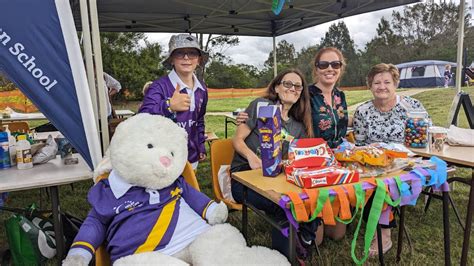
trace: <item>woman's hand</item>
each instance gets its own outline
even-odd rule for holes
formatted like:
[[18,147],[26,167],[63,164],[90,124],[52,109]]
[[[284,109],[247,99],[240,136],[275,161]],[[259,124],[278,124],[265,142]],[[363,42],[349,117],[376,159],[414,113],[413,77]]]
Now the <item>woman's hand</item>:
[[245,112],[239,112],[237,116],[236,115],[236,120],[237,126],[243,124],[245,124],[248,118],[248,114]]
[[199,162],[200,162],[204,161],[207,157],[205,153],[200,153],[199,156]]
[[247,158],[248,162],[249,162],[249,166],[254,170],[255,169],[261,169],[262,167],[262,162],[260,158],[257,155],[253,154]]

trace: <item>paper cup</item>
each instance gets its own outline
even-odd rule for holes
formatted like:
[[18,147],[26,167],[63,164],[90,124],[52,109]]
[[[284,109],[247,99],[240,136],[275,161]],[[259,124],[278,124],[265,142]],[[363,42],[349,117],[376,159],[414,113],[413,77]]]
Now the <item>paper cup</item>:
[[444,143],[446,142],[448,130],[446,128],[438,127],[434,126],[429,128],[429,136],[430,134],[429,143],[429,148],[431,152],[441,152],[443,151]]

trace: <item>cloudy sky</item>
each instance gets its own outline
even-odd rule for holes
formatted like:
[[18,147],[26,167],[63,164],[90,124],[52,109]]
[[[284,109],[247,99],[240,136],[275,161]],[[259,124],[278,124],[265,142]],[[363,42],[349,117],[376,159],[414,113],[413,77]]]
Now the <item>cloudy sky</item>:
[[[293,44],[298,52],[302,48],[319,43],[331,24],[339,22],[340,20],[344,21],[348,28],[352,38],[359,49],[364,48],[366,43],[370,41],[375,36],[377,26],[382,16],[390,20],[393,10],[400,11],[404,7],[398,7],[349,17],[323,24],[299,31],[277,37],[276,42],[283,40]],[[251,37],[239,36],[240,44],[230,48],[223,52],[232,59],[233,63],[241,63],[250,64],[260,68],[262,67],[264,62],[267,58],[272,49],[272,38],[268,37]],[[168,41],[172,34],[162,33],[152,33],[147,35],[150,42],[159,42],[167,50]],[[472,0],[468,2],[468,6],[472,6]],[[471,8],[471,13],[474,11]]]

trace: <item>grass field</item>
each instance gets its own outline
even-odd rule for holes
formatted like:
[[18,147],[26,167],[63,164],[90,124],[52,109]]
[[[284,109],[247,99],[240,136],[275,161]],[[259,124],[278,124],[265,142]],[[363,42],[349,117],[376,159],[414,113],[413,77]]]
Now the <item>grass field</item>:
[[[443,265],[443,238],[441,202],[434,199],[427,214],[423,214],[423,198],[419,198],[417,206],[407,208],[406,223],[414,245],[411,253],[405,240],[401,265]],[[423,103],[436,125],[446,125],[448,113],[455,93],[450,89],[433,89],[414,96]],[[349,265],[353,263],[350,253],[350,248],[355,226],[350,224],[345,238],[340,241],[325,240],[320,248],[322,255],[321,259],[324,265]],[[85,217],[89,209],[86,199],[87,191],[92,184],[90,180],[69,186],[62,186],[60,192],[62,209],[79,217]],[[33,202],[40,204],[44,208],[50,208],[49,198],[38,190],[30,190],[10,193],[8,206],[24,207]],[[270,245],[270,226],[250,212],[249,239],[251,245]],[[208,112],[232,111],[238,108],[245,108],[252,98],[238,98],[234,99],[209,100]],[[453,264],[459,263],[462,243],[462,230],[451,211],[450,219],[451,223],[451,256]],[[203,192],[212,197],[212,186],[209,162],[200,163],[198,171],[198,179]],[[456,184],[455,191],[451,194],[464,220],[465,218],[468,195],[468,188],[461,184]],[[206,121],[206,127],[208,131],[214,131],[220,138],[224,138],[224,116],[207,116]],[[372,98],[369,91],[350,91],[345,94],[350,105]],[[391,233],[394,246],[385,256],[387,266],[395,264],[396,242],[397,228]],[[240,229],[241,212],[232,212],[229,217],[229,222]],[[118,109],[130,109],[136,111],[139,105],[138,101],[114,106]],[[6,246],[6,240],[3,223],[0,223],[0,250]],[[468,259],[468,265],[474,265],[474,237],[471,237],[470,252]],[[470,170],[459,168],[455,175],[470,177]],[[459,121],[461,126],[467,127],[466,117],[462,115]],[[378,260],[370,257],[366,264],[377,264]],[[0,220],[6,219],[10,214],[0,213]],[[234,134],[235,127],[230,126],[229,137]],[[361,238],[358,242],[358,250],[361,250],[363,243]],[[474,95],[474,89],[468,89],[469,94]],[[313,258],[313,264],[317,264],[317,260]]]

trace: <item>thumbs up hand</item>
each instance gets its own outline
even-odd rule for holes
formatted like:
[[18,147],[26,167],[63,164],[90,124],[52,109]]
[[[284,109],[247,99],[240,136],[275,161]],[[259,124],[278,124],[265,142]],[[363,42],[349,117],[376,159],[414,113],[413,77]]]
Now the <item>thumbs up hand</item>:
[[177,84],[176,89],[170,99],[170,109],[175,112],[186,111],[188,111],[190,107],[191,101],[191,100],[188,94],[181,94],[180,91],[180,86],[181,85]]

